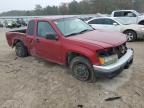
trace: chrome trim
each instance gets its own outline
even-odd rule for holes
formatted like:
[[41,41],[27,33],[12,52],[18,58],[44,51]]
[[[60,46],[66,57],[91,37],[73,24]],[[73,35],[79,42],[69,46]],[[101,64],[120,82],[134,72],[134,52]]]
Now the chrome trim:
[[106,66],[101,66],[93,65],[94,70],[97,71],[106,73],[113,72],[120,69],[122,67],[123,67],[129,62],[133,59],[134,53],[133,49],[128,49],[126,54],[119,59],[116,63]]

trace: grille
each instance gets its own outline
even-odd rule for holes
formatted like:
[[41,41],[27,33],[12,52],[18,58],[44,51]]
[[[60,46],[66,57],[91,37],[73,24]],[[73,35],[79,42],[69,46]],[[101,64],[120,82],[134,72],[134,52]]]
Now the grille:
[[118,58],[120,58],[126,53],[127,49],[126,43],[123,44],[119,46],[114,48],[114,52],[118,55]]

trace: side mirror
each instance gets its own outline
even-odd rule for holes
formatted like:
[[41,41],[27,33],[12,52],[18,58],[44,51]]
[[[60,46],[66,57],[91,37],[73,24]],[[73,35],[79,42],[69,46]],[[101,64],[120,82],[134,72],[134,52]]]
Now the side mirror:
[[58,40],[58,36],[54,33],[47,33],[45,38],[47,39],[54,40]]
[[118,23],[113,23],[114,26],[118,26]]

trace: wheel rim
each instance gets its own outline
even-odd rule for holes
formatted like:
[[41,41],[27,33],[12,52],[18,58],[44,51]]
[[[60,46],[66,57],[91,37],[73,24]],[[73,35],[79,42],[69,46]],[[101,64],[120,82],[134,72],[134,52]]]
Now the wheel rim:
[[134,34],[129,32],[130,33],[126,33],[127,37],[128,42],[129,41],[132,41],[134,38]]
[[83,64],[79,63],[81,64],[76,64],[73,69],[74,75],[76,78],[82,81],[87,81],[89,77],[89,71],[88,67],[84,64]]

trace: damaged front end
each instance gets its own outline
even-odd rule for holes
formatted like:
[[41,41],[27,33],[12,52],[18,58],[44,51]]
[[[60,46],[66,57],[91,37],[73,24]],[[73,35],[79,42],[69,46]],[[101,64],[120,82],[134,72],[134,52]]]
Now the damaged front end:
[[98,56],[100,64],[99,66],[95,65],[93,65],[94,69],[96,72],[96,76],[101,77],[108,77],[110,78],[115,76],[119,73],[124,69],[128,69],[131,64],[133,63],[133,59],[134,53],[133,49],[130,49],[126,47],[126,43],[125,43],[121,45],[113,48],[105,49],[104,51],[100,51],[98,52]]

